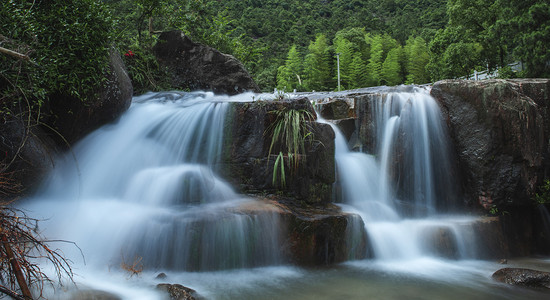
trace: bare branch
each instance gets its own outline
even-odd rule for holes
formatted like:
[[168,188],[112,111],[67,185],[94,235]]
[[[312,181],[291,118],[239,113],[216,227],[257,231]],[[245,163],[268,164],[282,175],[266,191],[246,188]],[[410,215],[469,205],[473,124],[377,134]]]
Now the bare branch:
[[0,53],[2,53],[15,57],[19,59],[21,59],[25,60],[30,61],[30,57],[27,55],[16,52],[2,47],[0,47]]

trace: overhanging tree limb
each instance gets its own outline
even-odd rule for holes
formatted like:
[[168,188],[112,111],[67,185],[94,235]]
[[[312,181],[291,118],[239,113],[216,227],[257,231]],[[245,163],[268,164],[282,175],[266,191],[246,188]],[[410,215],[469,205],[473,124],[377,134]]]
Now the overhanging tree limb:
[[0,53],[2,53],[15,57],[19,59],[21,59],[29,61],[30,59],[31,58],[27,55],[16,52],[2,47],[0,47]]

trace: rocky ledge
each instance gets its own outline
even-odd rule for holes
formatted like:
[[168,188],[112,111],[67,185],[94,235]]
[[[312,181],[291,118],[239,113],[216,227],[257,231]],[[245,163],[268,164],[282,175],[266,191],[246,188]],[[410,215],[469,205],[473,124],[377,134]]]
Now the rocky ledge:
[[482,208],[487,211],[497,209],[503,211],[512,206],[532,204],[532,198],[550,170],[549,148],[550,127],[548,106],[550,94],[550,79],[519,79],[517,80],[487,80],[481,81],[447,80],[435,83],[430,93],[440,102],[454,143],[465,193],[473,206]]
[[247,203],[231,210],[234,212],[252,216],[275,215],[279,221],[279,237],[280,251],[283,261],[302,266],[319,266],[343,262],[349,260],[366,258],[370,253],[364,224],[359,215],[342,211],[340,207],[332,204],[321,206],[308,206],[298,205],[291,199],[286,199],[279,197],[274,196]]

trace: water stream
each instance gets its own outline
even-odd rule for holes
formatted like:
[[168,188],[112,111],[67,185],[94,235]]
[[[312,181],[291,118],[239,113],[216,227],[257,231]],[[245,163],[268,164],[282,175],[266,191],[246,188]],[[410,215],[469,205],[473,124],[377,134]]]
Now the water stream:
[[[135,98],[131,107],[117,122],[97,130],[76,145],[72,152],[57,160],[56,166],[36,196],[24,202],[23,206],[33,216],[44,220],[40,225],[48,238],[74,241],[81,249],[62,243],[58,245],[75,264],[76,281],[81,288],[105,290],[126,299],[160,299],[164,297],[153,289],[160,282],[180,283],[195,289],[207,299],[523,299],[550,295],[540,291],[522,291],[493,283],[489,277],[499,266],[491,262],[476,261],[467,226],[470,218],[437,213],[447,199],[445,193],[453,190],[452,179],[442,175],[450,172],[445,134],[436,105],[425,90],[389,93],[375,97],[376,108],[373,113],[377,129],[374,154],[351,152],[341,134],[336,134],[336,156],[344,209],[358,213],[363,218],[375,258],[355,261],[324,269],[305,269],[284,265],[280,257],[278,234],[279,220],[277,215],[268,213],[253,215],[241,213],[239,208],[255,201],[238,194],[216,174],[216,166],[221,156],[225,116],[229,101],[251,101],[253,94],[234,97],[216,96],[210,93],[152,93]],[[455,259],[443,258],[428,245],[432,232],[442,228],[452,234],[454,242]],[[137,276],[131,276],[124,268],[133,267],[135,263],[142,263],[145,269]],[[70,298],[70,294],[52,291],[52,298]],[[165,280],[154,279],[160,271],[168,275]]]

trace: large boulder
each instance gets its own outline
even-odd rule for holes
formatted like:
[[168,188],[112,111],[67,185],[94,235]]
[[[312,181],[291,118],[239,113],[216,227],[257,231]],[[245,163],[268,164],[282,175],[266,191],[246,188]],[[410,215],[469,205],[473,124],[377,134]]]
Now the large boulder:
[[342,211],[341,207],[331,204],[320,206],[304,206],[289,199],[278,197],[271,197],[271,199],[258,199],[254,202],[249,202],[233,210],[235,212],[256,218],[261,217],[272,217],[276,215],[279,246],[277,250],[280,254],[282,261],[301,266],[317,266],[333,264],[355,259],[363,259],[370,256],[372,252],[368,244],[368,240],[363,221],[359,215]]
[[172,86],[177,89],[206,90],[210,90],[216,93],[220,93],[232,95],[248,91],[259,92],[259,88],[240,61],[230,55],[222,53],[215,49],[192,41],[191,39],[180,31],[171,31],[160,34],[158,42],[153,49],[160,65],[167,68],[172,77],[171,80]]
[[332,185],[335,179],[334,144],[334,132],[329,125],[315,122],[311,120],[306,122],[310,135],[304,142],[305,155],[300,158],[298,168],[291,172],[285,164],[286,186],[273,185],[273,171],[277,153],[269,153],[271,141],[270,129],[277,120],[277,113],[290,109],[308,111],[314,119],[315,113],[311,104],[305,97],[300,99],[279,101],[261,101],[233,103],[232,110],[228,117],[225,135],[225,146],[222,172],[228,180],[242,192],[249,193],[272,193],[278,191],[282,191],[300,201],[311,204],[320,204],[332,202]]
[[520,268],[504,268],[495,272],[492,276],[493,279],[499,282],[506,283],[512,285],[528,287],[541,288],[550,288],[550,273],[536,270]]
[[440,103],[446,116],[451,136],[455,146],[464,190],[471,205],[494,213],[506,211],[508,207],[520,205],[532,205],[532,198],[546,175],[550,171],[548,157],[549,138],[548,103],[550,92],[550,79],[523,79],[521,80],[493,80],[479,81],[447,80],[434,83],[431,93]]
[[[0,152],[2,156],[0,163],[0,171],[2,178],[0,186],[0,197],[6,197],[6,199],[12,199],[22,194],[28,194],[45,173],[51,169],[53,165],[55,156],[58,152],[58,148],[55,144],[40,127],[34,126],[30,126],[20,117],[3,114],[0,129]],[[25,116],[24,113],[19,116]]]
[[109,53],[109,66],[106,72],[106,80],[98,85],[96,89],[96,96],[86,102],[72,95],[60,94],[50,95],[50,99],[49,104],[51,112],[51,117],[46,121],[49,126],[57,131],[54,137],[64,147],[66,142],[72,144],[92,131],[105,124],[113,121],[129,108],[132,98],[133,90],[131,82],[119,53],[113,49]]

